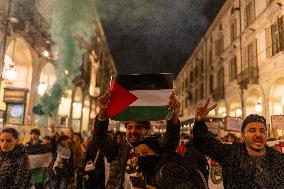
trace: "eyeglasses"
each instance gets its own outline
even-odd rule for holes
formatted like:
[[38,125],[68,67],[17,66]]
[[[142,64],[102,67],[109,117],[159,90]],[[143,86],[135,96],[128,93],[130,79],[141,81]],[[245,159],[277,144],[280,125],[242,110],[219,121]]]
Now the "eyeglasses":
[[8,143],[14,142],[16,140],[12,139],[0,139],[0,143],[4,143],[6,141]]

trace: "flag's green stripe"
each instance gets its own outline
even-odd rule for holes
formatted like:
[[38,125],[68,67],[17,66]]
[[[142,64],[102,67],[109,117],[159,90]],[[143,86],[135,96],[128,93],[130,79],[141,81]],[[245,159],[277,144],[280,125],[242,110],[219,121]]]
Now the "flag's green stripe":
[[129,107],[118,114],[116,116],[112,117],[113,120],[124,121],[130,121],[130,120],[134,121],[159,120],[163,120],[168,119],[168,116],[170,116],[170,113],[167,106],[129,106]]

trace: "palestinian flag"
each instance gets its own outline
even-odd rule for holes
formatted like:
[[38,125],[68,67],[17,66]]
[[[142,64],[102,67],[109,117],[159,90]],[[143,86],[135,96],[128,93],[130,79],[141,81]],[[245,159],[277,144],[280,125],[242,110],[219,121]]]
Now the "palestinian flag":
[[173,91],[173,78],[172,74],[146,74],[142,75],[138,74],[131,75],[116,75],[111,77],[110,89],[111,93],[111,98],[110,103],[108,107],[108,115],[111,119],[121,121],[137,121],[164,120],[170,118],[171,114],[168,110],[168,101],[170,93]]

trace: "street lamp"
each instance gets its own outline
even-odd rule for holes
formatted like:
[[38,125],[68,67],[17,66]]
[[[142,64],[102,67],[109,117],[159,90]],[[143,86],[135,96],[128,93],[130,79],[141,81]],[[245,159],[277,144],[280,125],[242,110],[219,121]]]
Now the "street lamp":
[[43,82],[39,84],[38,89],[38,94],[41,96],[45,93],[47,89],[47,85]]
[[242,110],[239,106],[237,109],[236,107],[235,116],[236,117],[241,117],[242,115]]
[[262,99],[260,98],[258,98],[257,103],[255,107],[256,113],[259,114],[261,113],[263,109],[262,104]]
[[9,68],[5,70],[5,79],[6,79],[10,82],[14,81],[16,79],[17,73],[17,72],[14,65],[9,65]]
[[257,114],[261,113],[263,108],[260,102],[257,102],[256,107],[255,106],[256,112]]

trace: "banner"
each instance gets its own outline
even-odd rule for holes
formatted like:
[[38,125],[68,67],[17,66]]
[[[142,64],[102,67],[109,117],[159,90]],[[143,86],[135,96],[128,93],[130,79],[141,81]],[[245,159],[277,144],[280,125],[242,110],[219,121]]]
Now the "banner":
[[236,117],[232,117],[229,116],[225,117],[225,130],[229,131],[233,131],[240,132],[241,130],[242,122],[243,122],[242,118]]
[[284,115],[272,115],[271,118],[271,122],[272,128],[277,130],[278,129],[282,129],[283,131],[284,127]]

